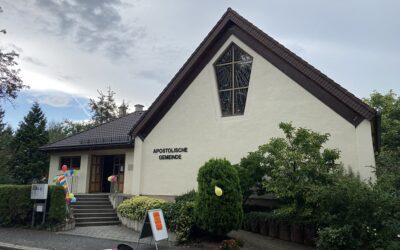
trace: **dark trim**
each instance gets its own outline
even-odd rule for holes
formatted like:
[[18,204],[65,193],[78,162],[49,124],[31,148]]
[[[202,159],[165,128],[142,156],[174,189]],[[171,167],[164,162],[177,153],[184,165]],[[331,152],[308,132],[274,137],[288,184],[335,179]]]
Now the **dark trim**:
[[358,126],[362,120],[367,119],[371,121],[375,116],[377,112],[373,109],[322,73],[270,37],[234,11],[229,8],[218,22],[161,93],[131,131],[133,135],[144,139],[164,116],[176,101],[197,76],[225,42],[232,34],[236,36],[254,50],[313,95],[353,125]]
[[378,111],[374,120],[374,123],[372,124],[373,128],[373,144],[375,153],[378,154],[380,153],[381,145],[381,113],[382,112]]
[[134,148],[134,144],[130,144],[118,144],[112,145],[108,144],[102,145],[95,145],[75,146],[62,147],[46,148],[41,148],[38,150],[45,152],[51,153],[56,152],[62,152],[81,151],[89,151],[102,150],[115,149],[119,149],[128,148],[126,149]]
[[291,65],[286,63],[287,62],[268,48],[267,48],[256,39],[238,27],[236,26],[231,29],[233,35],[237,37],[263,57],[272,64],[314,96],[344,118],[355,126],[359,125],[359,123],[365,118],[361,117],[361,116],[338,99],[323,89],[311,79],[305,75],[297,69]]

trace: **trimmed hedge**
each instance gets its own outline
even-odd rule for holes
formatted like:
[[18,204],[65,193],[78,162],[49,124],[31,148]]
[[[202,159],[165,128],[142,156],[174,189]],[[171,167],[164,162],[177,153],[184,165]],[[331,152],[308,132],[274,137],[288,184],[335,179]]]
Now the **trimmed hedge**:
[[31,186],[27,185],[0,185],[0,225],[4,226],[23,225],[27,225],[30,223],[32,214],[33,207],[33,203],[30,198]]
[[176,198],[176,203],[169,203],[163,200],[142,196],[138,196],[124,201],[118,206],[117,210],[120,215],[129,219],[142,222],[147,210],[160,208],[163,210],[168,229],[175,233],[177,239],[180,243],[188,241],[193,232],[195,227],[194,206],[194,199],[196,194],[193,190]]
[[[0,225],[5,226],[30,225],[32,217],[33,205],[33,201],[30,199],[31,185],[0,185]],[[66,215],[65,190],[61,187],[49,186],[48,204],[47,215],[49,225],[62,223],[65,221]]]
[[144,218],[147,211],[153,209],[161,208],[166,205],[166,201],[159,199],[152,198],[144,196],[137,196],[130,199],[125,200],[118,206],[117,210],[120,215],[129,219],[139,221],[143,221]]
[[67,211],[65,197],[66,193],[64,188],[60,186],[49,186],[49,200],[48,217],[48,221],[52,224],[59,224],[63,222],[67,216]]

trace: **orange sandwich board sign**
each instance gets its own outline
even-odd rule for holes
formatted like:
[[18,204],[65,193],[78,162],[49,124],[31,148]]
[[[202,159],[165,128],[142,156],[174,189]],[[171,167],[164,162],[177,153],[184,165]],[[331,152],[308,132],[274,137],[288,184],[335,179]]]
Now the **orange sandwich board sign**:
[[154,209],[148,211],[144,219],[142,229],[139,236],[138,245],[137,249],[139,249],[139,243],[140,239],[152,236],[154,238],[155,244],[156,249],[158,249],[157,243],[158,241],[168,239],[168,233],[163,213],[161,209]]

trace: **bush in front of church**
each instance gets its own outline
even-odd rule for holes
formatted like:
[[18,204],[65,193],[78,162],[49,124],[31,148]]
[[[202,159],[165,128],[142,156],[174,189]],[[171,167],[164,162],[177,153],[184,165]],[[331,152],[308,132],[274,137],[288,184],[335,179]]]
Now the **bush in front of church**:
[[[232,230],[236,230],[240,228],[243,218],[242,197],[239,179],[237,170],[232,166],[230,162],[224,159],[211,159],[202,166],[199,170],[197,179],[198,183],[198,194],[195,201],[195,214],[198,226],[216,236],[223,236]],[[222,189],[222,194],[216,191],[216,187]]]

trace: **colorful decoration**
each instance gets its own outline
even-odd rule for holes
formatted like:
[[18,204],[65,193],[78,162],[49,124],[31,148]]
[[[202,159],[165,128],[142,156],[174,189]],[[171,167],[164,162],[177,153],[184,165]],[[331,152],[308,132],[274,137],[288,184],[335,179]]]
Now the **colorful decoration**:
[[72,193],[68,183],[68,176],[72,176],[71,177],[76,174],[76,171],[74,169],[70,169],[69,173],[68,171],[67,173],[68,167],[67,165],[63,165],[61,169],[63,172],[64,173],[53,178],[53,183],[54,183],[59,186],[62,186],[66,191],[66,195],[65,200],[67,204],[76,202],[77,199],[76,198],[73,193]]
[[113,183],[117,182],[117,176],[113,175],[109,176],[107,179],[108,181]]
[[57,176],[55,177],[54,177],[52,181],[53,183],[57,183],[58,179],[58,176]]
[[216,186],[215,187],[215,194],[220,197],[221,196],[223,195],[223,191],[220,187]]

